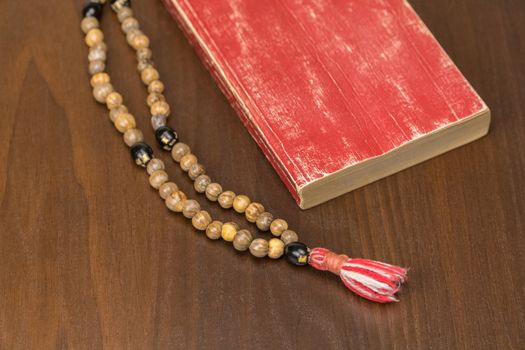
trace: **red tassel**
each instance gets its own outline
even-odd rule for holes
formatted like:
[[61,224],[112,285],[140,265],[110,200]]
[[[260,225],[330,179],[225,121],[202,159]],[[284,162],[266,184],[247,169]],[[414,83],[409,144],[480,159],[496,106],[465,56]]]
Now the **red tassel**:
[[339,255],[324,248],[314,248],[309,255],[309,264],[318,270],[329,271],[340,276],[344,284],[355,293],[367,299],[380,303],[397,302],[398,300],[395,295],[399,290],[401,286],[407,279],[407,269],[375,261],[363,259],[352,259],[345,255]]

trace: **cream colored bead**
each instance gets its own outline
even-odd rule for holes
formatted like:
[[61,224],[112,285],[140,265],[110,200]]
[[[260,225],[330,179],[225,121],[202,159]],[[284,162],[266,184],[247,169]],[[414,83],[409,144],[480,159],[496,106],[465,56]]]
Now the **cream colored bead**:
[[233,222],[228,222],[222,225],[221,236],[225,241],[232,242],[239,228],[237,224]]
[[267,240],[261,238],[257,238],[251,242],[249,249],[251,254],[256,257],[260,258],[265,257],[268,253],[269,245]]
[[96,60],[98,61],[93,61],[89,63],[89,73],[93,75],[97,73],[103,72],[105,69],[105,62],[101,60]]
[[234,248],[239,251],[247,251],[254,237],[250,231],[245,229],[243,229],[238,231],[234,238],[233,243]]
[[167,197],[173,193],[178,191],[179,189],[177,185],[175,183],[171,182],[166,182],[160,186],[159,190],[159,194],[161,198],[165,200]]
[[204,193],[206,189],[206,188],[211,182],[211,180],[209,176],[205,175],[201,175],[197,177],[194,182],[194,189],[199,193]]
[[149,107],[150,107],[157,102],[163,102],[165,101],[165,97],[161,94],[157,93],[150,93],[147,97],[147,103]]
[[190,199],[189,199],[184,202],[182,213],[187,218],[193,218],[201,209],[199,204],[196,200]]
[[180,161],[180,166],[182,170],[186,172],[190,169],[192,165],[197,163],[197,157],[194,155],[190,153],[182,157]]
[[210,223],[206,229],[206,235],[209,239],[216,240],[220,238],[221,236],[222,229],[223,223],[220,221],[212,221],[214,222]]
[[280,236],[284,231],[288,229],[288,224],[285,220],[281,219],[276,219],[271,223],[270,228],[271,233],[275,236]]
[[170,107],[168,103],[164,101],[160,101],[153,103],[150,109],[151,115],[156,115],[169,116],[170,112]]
[[128,113],[128,110],[126,106],[124,105],[120,105],[119,107],[112,109],[109,113],[110,119],[113,123],[115,121],[117,116],[122,113]]
[[120,23],[121,22],[122,22],[127,18],[131,17],[133,14],[133,13],[132,9],[126,6],[123,6],[117,13],[117,17]]
[[139,142],[143,142],[143,136],[142,131],[138,129],[133,128],[125,131],[123,138],[126,145],[130,147]]
[[117,92],[113,91],[106,97],[106,105],[109,110],[116,108],[122,105],[123,101],[122,95]]
[[236,212],[240,213],[244,213],[244,212],[250,203],[251,201],[249,197],[245,195],[238,195],[234,198],[233,203],[233,207]]
[[227,209],[231,208],[233,205],[233,201],[235,197],[236,196],[234,192],[230,191],[223,191],[218,197],[218,201],[221,207]]
[[164,90],[164,84],[159,80],[154,80],[150,82],[148,86],[148,92],[151,93],[157,93],[161,94]]
[[138,61],[137,66],[137,70],[142,74],[143,71],[148,68],[153,68],[154,66],[152,62],[148,60],[140,60],[142,61]]
[[150,42],[148,37],[147,36],[143,34],[138,34],[140,35],[136,35],[131,41],[131,46],[136,50],[148,47]]
[[97,85],[106,84],[106,83],[110,83],[110,77],[107,73],[103,72],[101,72],[93,75],[90,81],[91,86],[94,87]]
[[188,176],[189,176],[191,180],[194,180],[199,176],[205,173],[205,169],[203,165],[199,163],[194,163],[190,168],[188,172]]
[[163,161],[162,160],[157,158],[152,158],[148,163],[146,169],[148,174],[150,175],[154,173],[155,171],[159,170],[163,170],[165,169],[165,165]]
[[167,207],[167,208],[175,212],[181,212],[183,208],[183,205],[187,198],[185,194],[181,191],[177,191],[172,193],[165,199],[165,203]]
[[216,183],[210,183],[206,188],[205,193],[207,198],[211,201],[217,201],[218,197],[222,191],[222,187],[220,184]]
[[152,187],[156,189],[159,189],[161,185],[168,181],[168,174],[163,170],[156,170],[151,174],[149,178],[149,182]]
[[261,203],[253,202],[246,207],[245,212],[245,216],[248,222],[255,223],[258,216],[263,213],[265,209],[263,205]]
[[127,113],[122,113],[117,116],[117,117],[114,123],[115,126],[118,131],[124,134],[127,130],[136,128],[136,123],[135,119],[131,114]]
[[284,251],[284,247],[285,245],[282,240],[281,240],[277,238],[271,238],[268,244],[268,257],[272,259],[277,259],[281,257],[283,255]]
[[204,231],[212,221],[210,214],[206,211],[203,210],[194,215],[192,219],[192,224],[197,230]]
[[154,68],[150,66],[141,71],[141,78],[144,84],[148,85],[152,82],[159,79],[159,72]]
[[108,83],[104,84],[96,85],[93,89],[93,95],[96,101],[100,103],[105,103],[107,97],[112,91],[113,93],[113,87],[111,84]]
[[127,34],[130,31],[139,29],[139,23],[136,18],[130,16],[122,21],[121,28],[123,32]]
[[299,238],[296,232],[292,230],[286,230],[281,234],[280,239],[285,243],[283,244],[288,244],[290,243],[299,241]]
[[132,46],[133,40],[139,35],[143,35],[142,31],[139,29],[134,29],[136,30],[132,30],[127,33],[126,34],[126,39],[129,45]]
[[148,48],[141,48],[136,51],[136,56],[138,61],[141,61],[150,60],[152,56],[152,51]]
[[99,21],[94,17],[90,16],[88,17],[84,17],[81,22],[81,27],[82,31],[86,34],[91,30],[97,28],[99,28]]
[[268,231],[270,228],[271,223],[273,220],[273,215],[268,212],[264,212],[258,216],[256,220],[256,226],[262,231]]
[[172,149],[171,154],[172,157],[175,162],[180,162],[183,157],[191,152],[191,151],[190,147],[186,144],[178,141]]
[[85,39],[85,43],[90,47],[91,47],[99,43],[103,42],[104,36],[103,32],[99,29],[97,28],[93,28],[86,33]]

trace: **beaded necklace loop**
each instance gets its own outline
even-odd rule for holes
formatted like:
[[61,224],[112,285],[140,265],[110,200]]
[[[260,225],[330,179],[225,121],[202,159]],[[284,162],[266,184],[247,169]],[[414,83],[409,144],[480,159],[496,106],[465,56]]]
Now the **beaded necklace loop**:
[[395,295],[406,278],[407,269],[369,260],[349,258],[345,255],[339,255],[323,248],[311,249],[299,241],[298,233],[288,228],[288,223],[283,219],[274,217],[261,203],[252,201],[248,196],[224,189],[219,183],[213,182],[188,145],[179,141],[178,134],[166,124],[171,111],[170,107],[163,94],[165,86],[160,79],[160,74],[154,66],[148,38],[140,29],[138,20],[133,16],[130,0],[111,0],[110,5],[115,12],[128,43],[136,52],[138,73],[149,94],[146,101],[151,113],[151,123],[157,142],[162,149],[170,152],[173,159],[194,183],[194,188],[197,193],[204,194],[209,201],[216,202],[224,209],[232,208],[238,213],[243,214],[248,222],[255,224],[259,231],[269,231],[274,237],[269,240],[257,238],[247,229],[242,229],[234,222],[223,222],[213,219],[207,211],[202,210],[198,201],[190,198],[180,190],[175,182],[170,181],[163,161],[154,157],[153,150],[144,140],[142,131],[137,128],[136,120],[124,104],[122,95],[115,91],[109,75],[105,71],[107,48],[99,22],[105,0],[89,0],[82,11],[81,29],[85,34],[85,41],[89,49],[88,59],[94,98],[98,102],[106,105],[109,111],[109,116],[115,127],[123,136],[124,143],[129,147],[132,159],[148,173],[150,185],[157,190],[169,210],[181,213],[192,222],[195,229],[205,232],[207,237],[213,240],[220,239],[230,242],[237,251],[249,251],[254,257],[278,259],[283,256],[292,264],[298,266],[309,265],[319,270],[327,270],[339,275],[348,288],[367,299],[384,303],[398,300]]

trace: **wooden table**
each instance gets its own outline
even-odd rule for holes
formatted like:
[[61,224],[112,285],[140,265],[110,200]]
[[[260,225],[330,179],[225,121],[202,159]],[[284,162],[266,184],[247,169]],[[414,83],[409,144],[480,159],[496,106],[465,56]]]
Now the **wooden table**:
[[[172,123],[201,158],[212,176],[230,188],[262,200],[272,212],[288,219],[308,243],[411,267],[409,282],[396,305],[377,305],[350,294],[333,276],[279,262],[258,260],[197,233],[181,215],[171,215],[147,184],[147,177],[133,164],[120,137],[108,121],[106,109],[92,100],[86,65],[87,51],[79,28],[81,1],[0,1],[0,349],[211,349],[516,349],[525,345],[525,3],[521,0],[476,0],[410,1],[493,111],[493,122],[490,136],[307,211],[300,211],[159,0],[134,1],[135,10],[146,33],[150,34],[155,60],[168,88],[167,97],[175,112]],[[133,51],[128,48],[111,13],[105,9],[103,27],[110,47],[109,72],[143,129],[150,130],[144,89],[136,73]],[[183,190],[196,197],[188,178],[157,149]],[[203,201],[204,207],[225,220],[242,219]],[[147,142],[154,144],[151,132],[146,133]]]

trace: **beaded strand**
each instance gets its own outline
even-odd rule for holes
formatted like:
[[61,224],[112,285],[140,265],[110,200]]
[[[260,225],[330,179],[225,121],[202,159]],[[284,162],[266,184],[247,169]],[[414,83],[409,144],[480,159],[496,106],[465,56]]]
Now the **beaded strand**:
[[269,240],[254,237],[249,230],[240,228],[236,223],[213,220],[209,212],[202,210],[198,201],[187,197],[174,181],[170,181],[163,161],[154,157],[152,148],[144,142],[143,134],[136,124],[136,120],[125,105],[122,95],[114,90],[109,74],[105,72],[107,55],[107,48],[99,22],[105,0],[90,0],[83,9],[82,14],[81,28],[85,35],[85,42],[89,49],[88,59],[89,63],[90,83],[93,89],[93,96],[98,103],[105,104],[109,112],[109,117],[118,131],[123,134],[123,141],[130,149],[131,155],[136,164],[144,168],[149,176],[149,184],[156,189],[170,211],[180,213],[191,221],[194,228],[205,232],[207,237],[213,240],[222,239],[233,244],[234,249],[241,251],[249,250],[252,255],[259,258],[266,257],[277,259],[284,255],[289,262],[298,266],[309,265],[318,270],[327,270],[340,276],[345,286],[357,294],[370,300],[383,303],[397,301],[396,294],[406,279],[407,269],[366,259],[352,259],[345,255],[336,254],[324,248],[308,248],[305,244],[298,242],[297,232],[288,229],[286,220],[273,217],[260,202],[252,202],[247,195],[237,195],[231,191],[224,191],[220,183],[212,183],[203,166],[192,152],[189,146],[179,141],[177,133],[165,124],[171,112],[170,107],[163,94],[164,88],[159,73],[154,67],[148,38],[139,28],[139,24],[130,7],[130,0],[110,0],[111,6],[116,13],[128,43],[136,52],[138,62],[137,66],[142,82],[146,85],[149,94],[146,101],[151,111],[151,124],[155,132],[155,137],[163,149],[171,152],[172,157],[194,182],[194,188],[199,193],[204,193],[208,200],[219,203],[221,207],[227,209],[231,208],[245,216],[246,220],[256,225],[259,230],[271,232],[275,237]]

